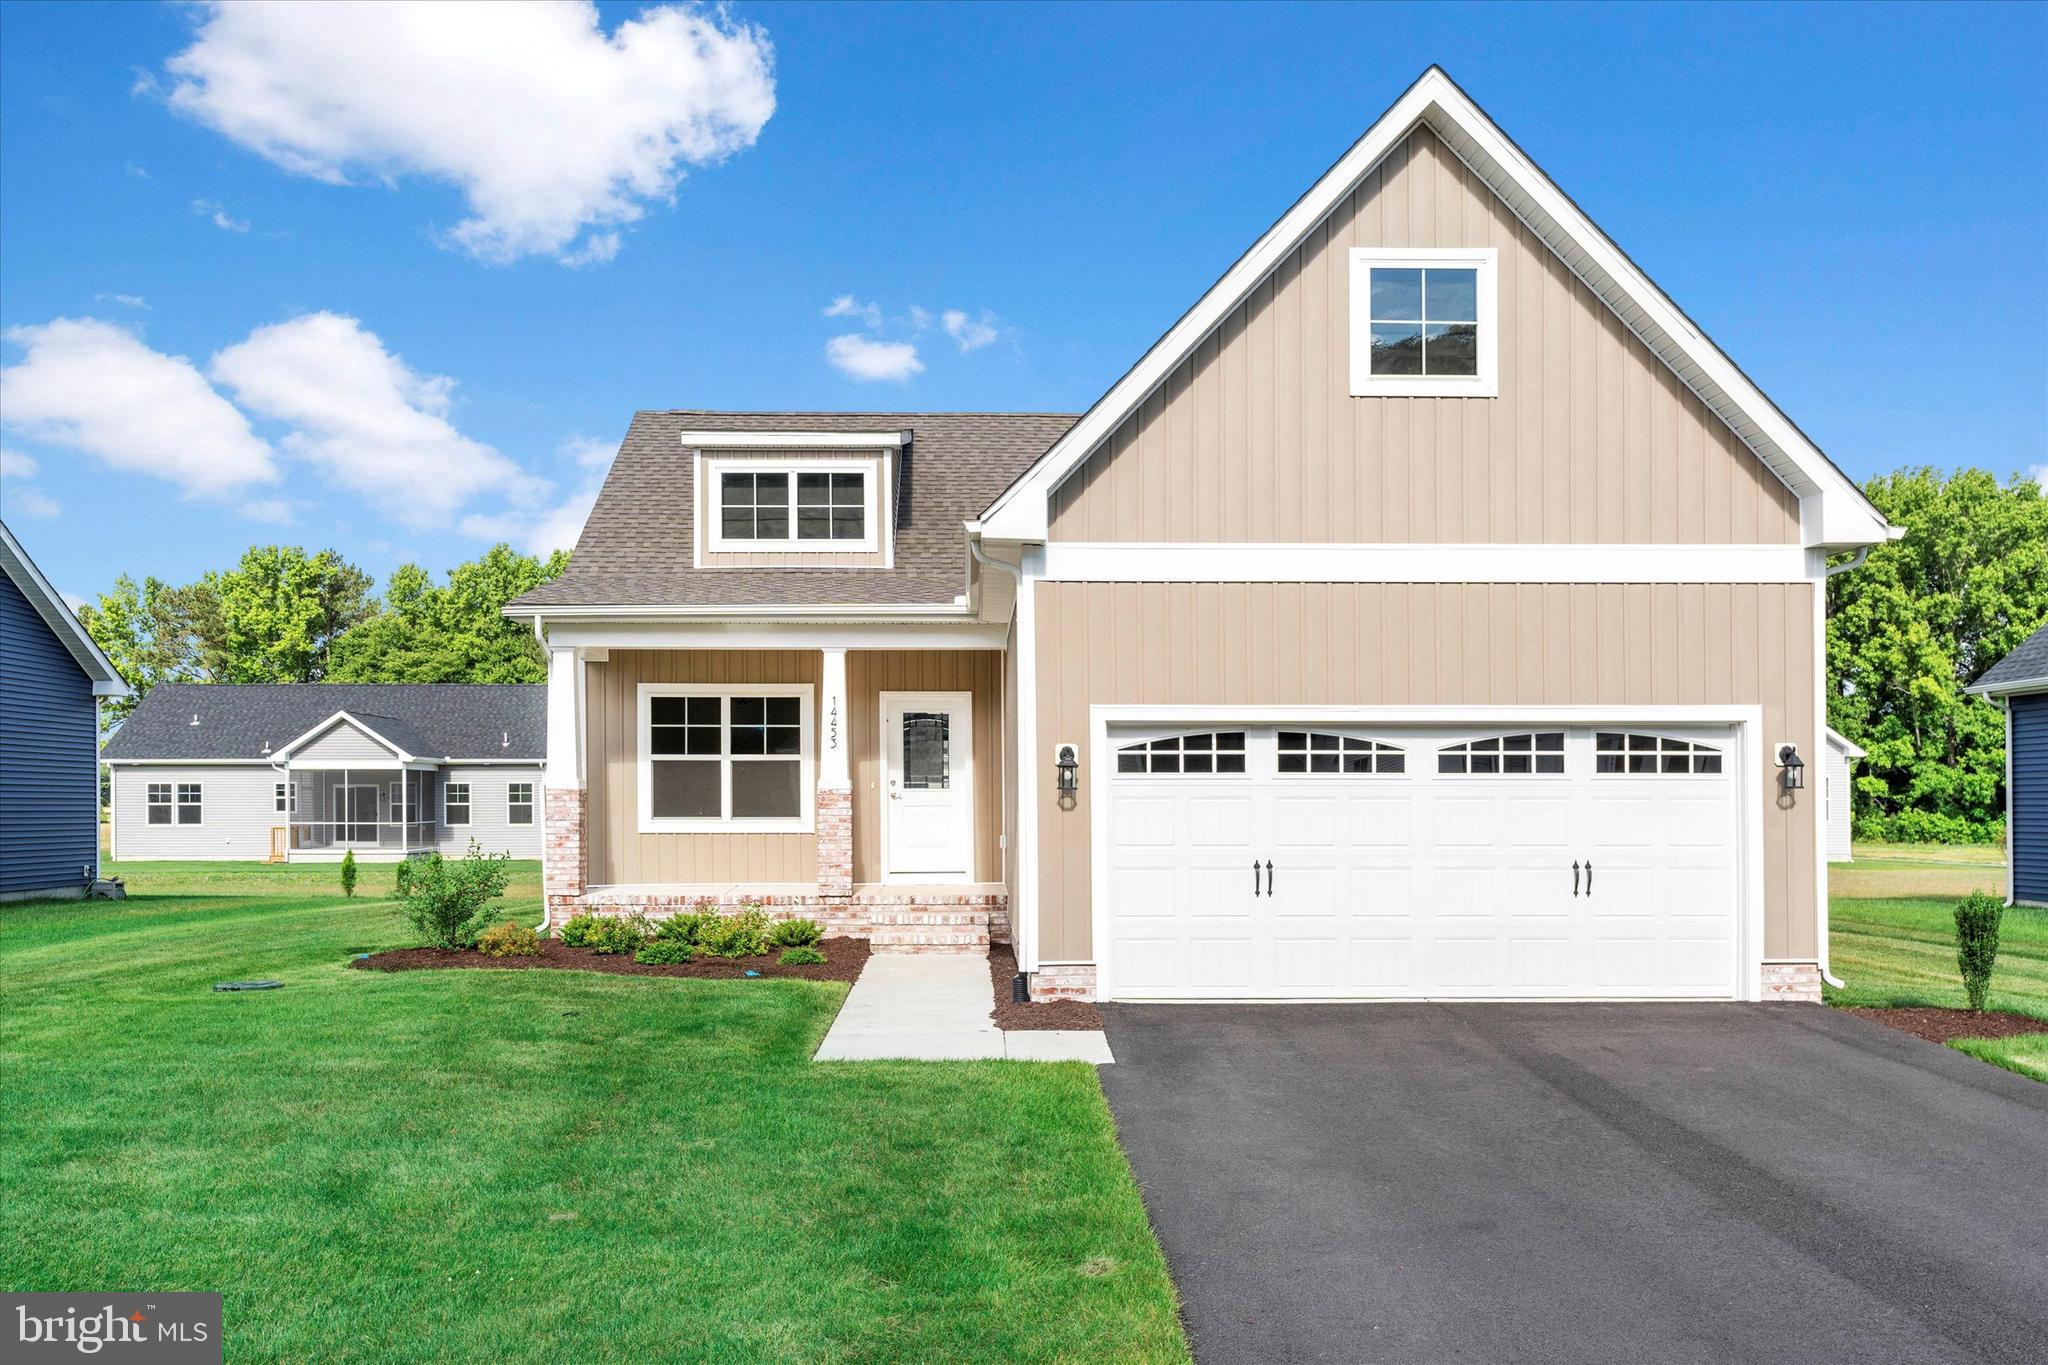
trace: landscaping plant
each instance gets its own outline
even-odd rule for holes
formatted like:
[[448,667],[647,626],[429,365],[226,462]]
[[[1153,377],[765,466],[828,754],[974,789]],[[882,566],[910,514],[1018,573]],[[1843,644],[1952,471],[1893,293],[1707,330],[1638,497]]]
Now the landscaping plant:
[[410,855],[398,861],[394,876],[394,886],[396,894],[402,897],[408,892],[412,878],[412,867],[414,860]]
[[399,912],[430,945],[446,948],[476,947],[479,935],[497,919],[499,911],[490,902],[502,896],[509,882],[509,854],[488,854],[473,839],[464,858],[453,862],[436,853],[418,863],[400,900]]
[[357,866],[352,848],[345,851],[344,857],[340,864],[340,879],[344,896],[352,898],[355,891],[357,879]]
[[787,948],[777,960],[784,965],[819,965],[827,962],[826,956],[814,946],[798,945]]
[[812,947],[822,939],[822,929],[814,920],[797,918],[784,921],[775,925],[770,934],[770,944],[787,948]]
[[649,940],[634,953],[634,961],[647,965],[680,965],[692,960],[694,952],[689,944],[672,939],[655,938]]
[[765,955],[769,948],[769,922],[766,913],[757,905],[749,905],[730,916],[716,917],[699,929],[699,945],[703,951],[718,957],[731,958]]
[[1980,891],[1971,893],[1958,903],[1954,912],[1959,966],[1970,1010],[1984,1012],[1998,948],[2004,904],[1995,896]]
[[629,917],[600,917],[597,924],[587,937],[586,945],[595,953],[602,955],[635,954],[648,941],[650,925],[645,917],[636,913]]
[[592,937],[602,925],[598,916],[585,912],[572,917],[561,925],[556,935],[564,945],[574,947],[588,947]]
[[539,935],[531,928],[500,920],[478,934],[477,949],[485,955],[493,957],[536,956],[541,952]]

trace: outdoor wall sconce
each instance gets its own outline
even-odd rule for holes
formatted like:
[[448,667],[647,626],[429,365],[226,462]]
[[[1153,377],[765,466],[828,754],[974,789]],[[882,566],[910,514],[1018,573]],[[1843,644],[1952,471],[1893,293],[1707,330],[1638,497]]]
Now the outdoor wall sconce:
[[1056,747],[1056,790],[1062,796],[1071,796],[1078,791],[1078,759],[1075,745],[1061,744]]
[[1780,771],[1780,787],[1787,792],[1800,790],[1803,786],[1803,772],[1805,765],[1798,753],[1795,744],[1783,743],[1777,746],[1777,761]]

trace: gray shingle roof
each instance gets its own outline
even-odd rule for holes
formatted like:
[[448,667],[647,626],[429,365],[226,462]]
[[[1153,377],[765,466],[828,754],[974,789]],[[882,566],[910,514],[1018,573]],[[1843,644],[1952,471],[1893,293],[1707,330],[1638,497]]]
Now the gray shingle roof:
[[213,685],[165,683],[154,688],[109,740],[103,755],[109,759],[265,759],[266,744],[273,752],[342,709],[414,755],[435,759],[545,759],[546,689],[544,685],[390,684]]
[[1994,693],[2027,685],[2048,682],[2048,623],[2044,625],[1983,674],[1968,690],[1973,693]]
[[[673,410],[637,412],[563,575],[516,600],[513,607],[567,606],[947,604],[966,589],[968,557],[961,523],[975,517],[1077,419],[1065,414],[859,413],[735,413]],[[694,494],[690,459],[678,436],[686,429],[746,431],[908,431],[913,434],[902,472],[908,500],[901,504],[893,568],[744,568],[694,569]]]

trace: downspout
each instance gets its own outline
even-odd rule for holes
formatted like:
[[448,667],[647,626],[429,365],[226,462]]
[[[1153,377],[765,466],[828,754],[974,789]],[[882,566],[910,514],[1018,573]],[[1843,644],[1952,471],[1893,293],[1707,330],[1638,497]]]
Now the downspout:
[[[1009,886],[1009,903],[1011,947],[1020,968],[1012,983],[1012,1000],[1028,1001],[1028,979],[1022,970],[1021,939],[1023,932],[1017,888],[1020,880],[1019,849],[1006,843],[1004,868]],[[998,569],[1010,575],[1021,595],[1022,564],[1014,566],[988,555],[983,548],[979,522],[968,522],[966,526],[968,548],[972,557],[984,570]],[[1010,800],[1011,774],[1004,772],[1000,774],[1000,787],[1006,801]],[[1016,845],[1024,844],[1023,834],[1024,814],[1018,811]],[[1010,698],[1016,707],[1021,722],[1023,698]],[[1018,669],[1019,691],[1025,690],[1024,674]],[[1019,743],[1020,762],[1030,761]],[[1005,746],[998,744],[998,753],[1003,754]],[[975,605],[978,611],[982,599],[976,598]],[[1004,824],[1008,825],[1006,809]]]
[[[533,927],[533,932],[545,938],[549,929],[546,873],[547,845],[546,825],[547,817],[546,782],[547,764],[544,754],[541,766],[541,823],[543,843],[542,856],[542,920]],[[544,632],[542,614],[536,613],[532,619],[532,627],[535,639],[546,660],[546,637]]]
[[[1829,935],[1826,917],[1827,907],[1823,905],[1823,931],[1819,937],[1817,965],[1823,982],[1837,989],[1843,989],[1846,983],[1831,972]],[[1863,566],[1867,560],[1871,546],[1862,546],[1857,549],[1851,559],[1840,564],[1825,567],[1823,581],[1839,574],[1850,572]],[[1823,593],[1819,608],[1823,614],[1822,640],[1825,645],[1825,601]],[[1826,664],[1824,655],[1816,664],[1824,676]],[[1825,742],[1826,716],[1819,716],[1823,727],[1823,746]]]

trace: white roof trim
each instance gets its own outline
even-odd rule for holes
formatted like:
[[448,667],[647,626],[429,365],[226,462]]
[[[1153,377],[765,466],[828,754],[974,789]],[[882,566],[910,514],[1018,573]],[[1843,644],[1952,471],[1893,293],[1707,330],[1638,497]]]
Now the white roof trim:
[[1829,746],[1835,748],[1852,760],[1865,757],[1867,751],[1853,742],[1831,727],[1826,727],[1824,733]]
[[911,442],[911,432],[901,430],[881,432],[797,431],[780,432],[693,430],[679,433],[680,444],[685,447],[717,450],[740,449],[786,450],[795,449],[873,450],[878,448],[899,449]]
[[1439,67],[1432,66],[1030,470],[994,501],[980,519],[990,538],[1041,541],[1047,539],[1050,496],[1343,199],[1418,125],[1427,124],[1616,314],[1795,494],[1817,500],[1817,516],[1806,519],[1808,545],[1834,549],[1876,544],[1895,537],[1882,515],[1860,491],[1608,237],[1545,175]]
[[0,566],[92,681],[94,696],[126,696],[131,691],[113,663],[91,638],[80,621],[4,523],[0,521]]
[[272,761],[283,758],[341,722],[346,722],[387,748],[400,759],[407,762],[436,760],[411,754],[344,708],[336,712],[274,751],[270,756]]

